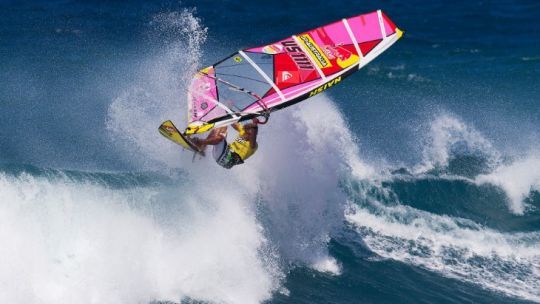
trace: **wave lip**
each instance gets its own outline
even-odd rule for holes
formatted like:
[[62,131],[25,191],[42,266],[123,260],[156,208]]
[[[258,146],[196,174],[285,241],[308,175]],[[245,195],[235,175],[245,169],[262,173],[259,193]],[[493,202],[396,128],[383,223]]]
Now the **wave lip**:
[[[540,159],[536,151],[528,155],[508,159],[504,159],[501,154],[483,134],[453,115],[444,113],[431,122],[429,130],[424,140],[424,147],[422,151],[422,162],[411,170],[415,175],[426,175],[443,176],[447,178],[458,177],[479,185],[490,184],[500,188],[505,192],[508,198],[508,210],[517,215],[523,215],[529,207],[526,202],[531,193],[540,189]],[[408,172],[405,168],[401,171]]]
[[534,155],[532,156],[523,158],[508,164],[502,165],[497,168],[491,173],[478,176],[475,180],[477,183],[482,184],[489,183],[501,187],[507,195],[510,201],[510,208],[512,212],[519,215],[523,215],[527,208],[525,200],[533,191],[540,191],[540,157]]
[[424,148],[422,152],[422,163],[413,168],[413,172],[417,173],[421,173],[443,168],[448,168],[456,158],[456,156],[465,157],[470,157],[472,161],[479,161],[480,171],[489,169],[494,167],[501,162],[501,158],[500,154],[493,146],[491,142],[475,129],[467,124],[457,117],[448,113],[443,113],[431,122],[430,126],[423,143]]

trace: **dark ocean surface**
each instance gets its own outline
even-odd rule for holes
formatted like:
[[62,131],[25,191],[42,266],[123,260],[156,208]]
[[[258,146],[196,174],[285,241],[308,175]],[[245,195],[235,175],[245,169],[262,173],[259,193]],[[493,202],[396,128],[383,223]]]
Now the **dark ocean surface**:
[[[0,235],[0,303],[514,303],[540,303],[540,22],[539,1],[266,1],[4,1],[0,2]],[[273,114],[269,124],[260,130],[258,153],[241,167],[225,172],[209,159],[196,160],[160,136],[156,129],[163,120],[172,119],[180,126],[185,119],[187,84],[194,70],[206,66],[239,49],[261,45],[328,23],[381,8],[405,33],[404,37],[378,58],[337,87],[293,107]]]

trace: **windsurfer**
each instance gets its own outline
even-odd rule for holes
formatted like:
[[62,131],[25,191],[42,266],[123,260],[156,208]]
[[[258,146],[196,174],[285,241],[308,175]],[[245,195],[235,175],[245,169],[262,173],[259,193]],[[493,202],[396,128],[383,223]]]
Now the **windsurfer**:
[[227,132],[227,126],[213,129],[205,139],[195,138],[190,138],[191,141],[203,152],[208,144],[213,146],[213,156],[217,163],[223,167],[229,169],[236,165],[241,164],[255,153],[259,147],[257,143],[258,125],[262,123],[255,117],[252,121],[246,124],[236,123],[232,124],[232,127],[239,133],[232,143],[228,144],[226,140]]

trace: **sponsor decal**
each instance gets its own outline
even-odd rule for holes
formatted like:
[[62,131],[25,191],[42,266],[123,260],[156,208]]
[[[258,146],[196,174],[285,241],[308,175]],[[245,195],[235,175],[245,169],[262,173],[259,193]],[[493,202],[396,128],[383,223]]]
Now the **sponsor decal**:
[[291,78],[292,76],[292,74],[290,72],[286,71],[282,71],[282,81],[284,82]]
[[332,65],[329,60],[324,53],[314,41],[310,35],[309,34],[305,34],[298,37],[300,38],[300,39],[307,49],[316,60],[317,65],[321,68],[327,68],[332,66]]
[[283,41],[282,44],[286,51],[290,56],[298,67],[298,68],[306,70],[313,70],[314,68],[311,62],[307,56],[297,44],[295,41],[291,40],[286,40],[288,41]]
[[334,46],[327,45],[323,48],[325,49],[325,53],[327,54],[329,58],[336,59],[336,63],[342,68],[345,68],[357,62],[359,58],[359,57],[343,47],[338,45]]
[[264,47],[263,47],[262,51],[267,54],[273,55],[276,54],[281,53],[283,49],[283,46],[278,44],[271,44],[273,45],[268,45]]
[[328,59],[333,60],[337,58],[334,55],[334,47],[330,45],[325,45],[323,48],[323,50]]
[[315,96],[316,95],[322,92],[340,82],[341,82],[342,78],[340,75],[332,80],[313,90],[309,93],[309,97]]
[[174,133],[175,131],[173,127],[168,125],[163,125],[163,128],[170,134]]
[[279,70],[277,79],[276,84],[292,84],[299,83],[300,81],[300,75],[298,71],[280,71]]

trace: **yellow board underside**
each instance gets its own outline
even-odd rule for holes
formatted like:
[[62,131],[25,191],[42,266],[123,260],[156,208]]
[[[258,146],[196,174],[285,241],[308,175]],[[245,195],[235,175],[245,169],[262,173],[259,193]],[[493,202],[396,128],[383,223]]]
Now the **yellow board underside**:
[[164,137],[180,145],[184,148],[194,152],[201,152],[196,149],[196,147],[191,143],[187,141],[190,140],[185,137],[185,136],[181,134],[171,121],[170,120],[162,123],[158,130]]

